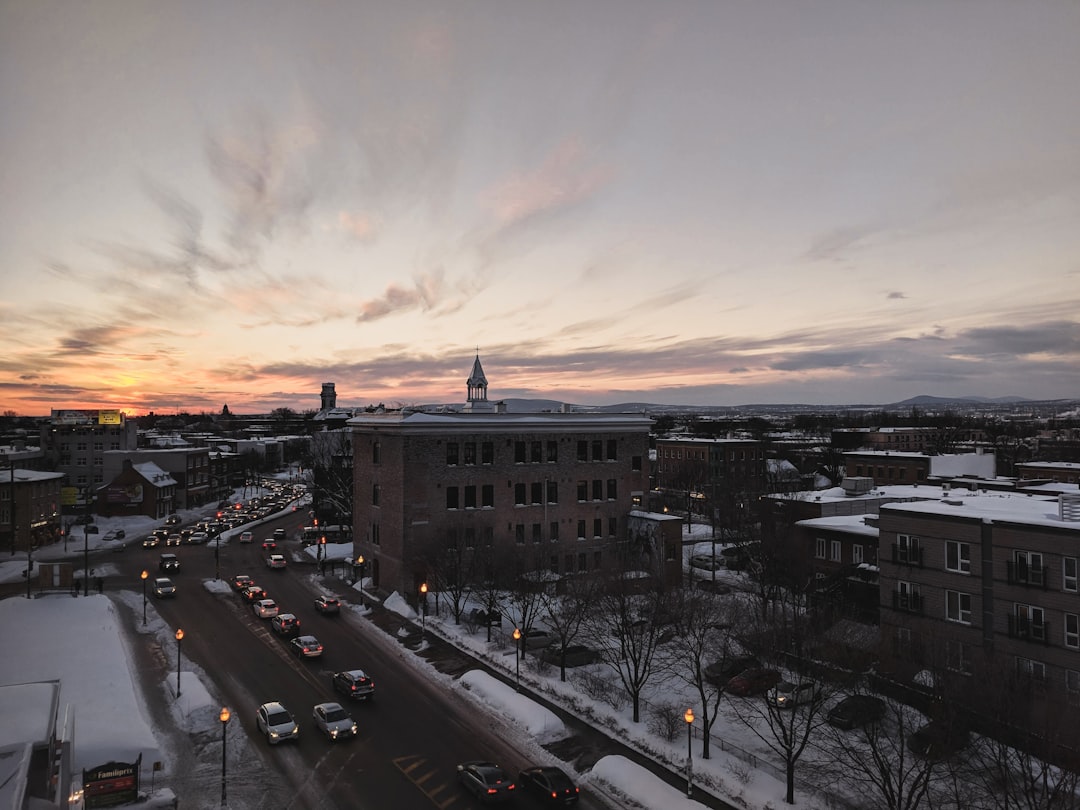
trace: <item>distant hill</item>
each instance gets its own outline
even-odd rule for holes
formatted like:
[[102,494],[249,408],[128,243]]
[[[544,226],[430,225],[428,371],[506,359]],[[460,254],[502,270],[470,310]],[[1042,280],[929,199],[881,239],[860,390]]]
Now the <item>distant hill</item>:
[[920,395],[893,404],[892,407],[925,405],[930,406],[943,406],[951,404],[961,405],[974,403],[981,404],[1012,404],[1034,401],[1026,398],[1012,396],[991,398],[979,396],[949,397],[939,397],[927,395]]

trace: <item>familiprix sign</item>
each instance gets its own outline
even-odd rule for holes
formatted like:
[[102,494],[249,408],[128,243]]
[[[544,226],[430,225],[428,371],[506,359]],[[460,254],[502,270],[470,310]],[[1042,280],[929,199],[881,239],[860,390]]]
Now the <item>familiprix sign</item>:
[[135,801],[138,793],[141,753],[135,763],[111,762],[93,769],[84,769],[83,776],[84,806],[90,808],[109,807]]

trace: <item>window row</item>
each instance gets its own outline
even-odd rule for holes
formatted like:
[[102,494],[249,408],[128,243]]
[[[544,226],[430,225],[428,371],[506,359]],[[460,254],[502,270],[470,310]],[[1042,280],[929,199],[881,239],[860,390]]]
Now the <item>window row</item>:
[[[841,540],[836,539],[830,540],[819,536],[815,541],[815,556],[819,559],[827,559],[834,562],[843,562],[843,545]],[[857,565],[865,563],[872,565],[877,565],[877,549],[874,545],[851,544],[851,563]]]
[[477,453],[478,446],[477,442],[466,442],[462,443],[450,442],[446,443],[446,462],[448,466],[457,466],[461,464],[468,466],[479,464],[490,465],[494,463],[494,442],[490,441],[479,442],[479,457]]
[[[1046,560],[1041,552],[1014,550],[1010,559],[1006,561],[1006,575],[1008,583],[1043,587],[1047,587],[1048,583]],[[955,573],[972,574],[972,555],[970,543],[959,541],[945,540],[945,570]],[[924,559],[920,538],[905,534],[897,534],[897,541],[893,546],[892,562],[922,566]],[[1063,591],[1076,593],[1080,584],[1080,557],[1063,557],[1061,587]],[[824,553],[819,539],[818,556],[824,559]]]

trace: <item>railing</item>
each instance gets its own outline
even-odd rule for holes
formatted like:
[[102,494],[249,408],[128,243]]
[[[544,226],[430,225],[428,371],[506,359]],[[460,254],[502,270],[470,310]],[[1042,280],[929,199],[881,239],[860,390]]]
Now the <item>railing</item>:
[[910,592],[892,591],[892,603],[893,609],[903,611],[922,614],[923,605],[923,601],[920,594]]
[[1007,561],[1007,579],[1009,584],[1016,584],[1034,587],[1046,588],[1045,568],[1041,566],[1031,566],[1023,561]]
[[1049,623],[1042,621],[1036,622],[1027,617],[1012,614],[1008,614],[1008,635],[1013,638],[1024,639],[1048,644],[1049,636]]
[[919,546],[892,544],[892,562],[900,564],[912,565],[922,567],[923,563],[922,550]]

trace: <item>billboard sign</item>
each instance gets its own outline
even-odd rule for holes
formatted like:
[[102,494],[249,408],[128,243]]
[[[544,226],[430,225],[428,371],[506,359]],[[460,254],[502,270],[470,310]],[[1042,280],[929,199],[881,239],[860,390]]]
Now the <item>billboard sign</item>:
[[135,763],[111,762],[93,769],[83,769],[84,807],[89,808],[108,807],[133,802],[137,799],[141,758],[141,753]]

